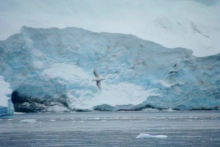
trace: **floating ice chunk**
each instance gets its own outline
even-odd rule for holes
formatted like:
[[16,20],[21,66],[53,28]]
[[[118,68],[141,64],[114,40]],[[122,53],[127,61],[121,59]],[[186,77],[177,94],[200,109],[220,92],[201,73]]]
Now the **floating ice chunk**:
[[54,119],[50,119],[50,121],[57,121]]
[[101,118],[98,117],[96,118],[93,119],[99,120]]
[[25,114],[26,113],[20,112],[14,112],[15,115]]
[[38,122],[34,119],[23,119],[25,120],[21,120],[20,123],[34,123]]
[[131,119],[128,117],[123,117],[120,119]]
[[177,117],[167,117],[170,119],[177,119]]
[[142,133],[140,134],[135,138],[140,138],[144,139],[145,138],[159,138],[163,139],[169,137],[165,135],[153,135]]
[[15,120],[13,119],[7,119],[11,121],[11,120]]
[[162,119],[167,119],[164,117],[160,117],[157,119],[161,120]]

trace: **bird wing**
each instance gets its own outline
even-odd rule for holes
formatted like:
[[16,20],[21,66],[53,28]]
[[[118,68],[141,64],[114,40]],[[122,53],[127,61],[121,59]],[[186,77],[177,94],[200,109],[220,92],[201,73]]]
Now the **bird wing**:
[[97,86],[101,91],[101,81],[97,81]]
[[94,72],[95,77],[99,77],[98,73],[97,72],[96,68],[95,67],[93,74]]

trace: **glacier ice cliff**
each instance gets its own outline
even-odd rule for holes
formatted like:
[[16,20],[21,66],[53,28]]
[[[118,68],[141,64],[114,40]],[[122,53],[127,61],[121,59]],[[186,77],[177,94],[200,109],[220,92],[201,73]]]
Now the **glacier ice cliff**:
[[3,77],[1,75],[0,77],[0,116],[11,115],[14,113],[14,108],[10,98],[11,98],[12,89],[10,88],[10,84],[6,82],[5,81]]
[[[38,28],[22,27],[21,32],[12,36],[5,40],[0,42],[0,75],[4,76],[6,81],[10,83],[12,88],[17,95],[14,99],[21,97],[28,99],[16,107],[22,106],[22,110],[34,105],[36,109],[40,107],[45,111],[63,111],[89,109],[104,110],[106,105],[106,110],[141,110],[146,108],[186,110],[215,109],[220,109],[220,54],[206,57],[196,57],[192,55],[192,51],[184,48],[166,48],[153,42],[143,40],[132,35],[104,33],[96,33],[77,28],[66,28],[62,29],[54,28],[42,29]],[[99,91],[96,86],[92,81],[94,68],[97,68],[100,75],[106,78],[102,85],[103,90]]]

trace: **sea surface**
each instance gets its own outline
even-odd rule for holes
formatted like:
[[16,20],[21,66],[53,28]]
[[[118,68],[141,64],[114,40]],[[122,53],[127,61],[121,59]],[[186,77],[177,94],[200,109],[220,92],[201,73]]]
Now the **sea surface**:
[[[84,147],[149,147],[147,146],[156,147],[220,147],[220,111],[190,111],[188,112],[95,112],[61,113],[16,114],[14,116],[8,117],[0,118],[0,147],[50,147],[66,147],[64,146],[73,147],[81,146]],[[148,134],[146,138],[136,138],[140,133]],[[166,138],[154,137],[154,135],[160,135],[167,136]]]

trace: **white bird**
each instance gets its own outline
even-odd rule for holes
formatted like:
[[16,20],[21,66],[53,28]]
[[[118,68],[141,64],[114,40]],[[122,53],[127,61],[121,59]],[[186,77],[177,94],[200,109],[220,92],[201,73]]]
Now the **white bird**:
[[96,69],[94,69],[94,72],[93,72],[96,78],[91,81],[96,81],[97,86],[101,91],[101,81],[106,79],[103,79],[105,78],[99,77],[99,76]]

